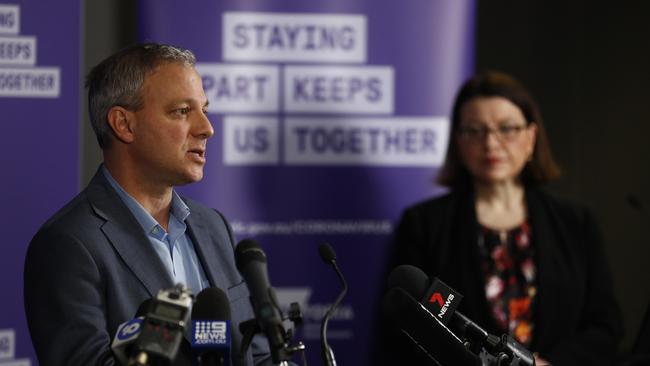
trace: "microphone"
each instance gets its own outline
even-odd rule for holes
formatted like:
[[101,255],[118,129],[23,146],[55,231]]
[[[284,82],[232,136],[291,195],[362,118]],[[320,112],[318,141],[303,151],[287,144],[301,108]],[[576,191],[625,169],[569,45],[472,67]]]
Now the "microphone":
[[[432,313],[436,315],[443,324],[450,327],[458,335],[462,338],[469,338],[473,343],[469,344],[473,346],[478,343],[482,345],[488,337],[488,333],[476,324],[459,312],[455,311],[463,296],[436,278],[430,283],[428,276],[421,270],[415,266],[407,265],[402,265],[397,267],[390,273],[388,282],[389,288],[397,287],[405,290],[413,297],[419,300],[420,303]],[[472,350],[476,353],[481,349],[473,348]]]
[[328,310],[323,318],[321,326],[321,356],[325,366],[336,366],[336,362],[333,351],[327,341],[327,328],[329,319],[348,291],[348,286],[346,281],[336,262],[336,255],[333,249],[329,244],[326,243],[319,246],[319,253],[321,258],[326,264],[330,264],[333,268],[341,281],[343,288],[332,305]]
[[395,287],[388,290],[384,297],[382,304],[382,311],[388,315],[393,324],[397,327],[419,347],[425,354],[439,365],[470,366],[478,366],[482,365],[480,358],[476,356],[466,349],[463,342],[422,305],[402,288]]
[[124,323],[119,327],[112,345],[113,351],[120,364],[143,366],[152,364],[161,365],[169,365],[175,360],[189,316],[189,311],[192,304],[192,296],[190,290],[179,284],[171,289],[163,289],[159,291],[156,298],[143,302],[138,309],[138,313],[144,313],[144,317],[140,316]]
[[483,358],[487,357],[485,351],[496,356],[503,364],[529,366],[535,366],[533,354],[509,336],[505,335],[498,337],[490,334],[460,312],[455,310],[463,297],[443,282],[436,278],[429,284],[429,278],[421,269],[410,265],[402,265],[395,268],[389,276],[389,287],[406,289],[412,297],[420,299],[420,303],[444,325],[449,327],[455,335],[461,338],[466,347]]
[[224,292],[218,288],[210,287],[201,291],[197,296],[191,313],[192,325],[192,330],[191,345],[195,355],[195,359],[200,366],[204,366],[219,365],[217,366],[229,365],[230,361],[231,337],[231,313],[229,300]]
[[132,354],[134,354],[133,350],[134,346],[137,342],[139,336],[142,329],[142,325],[144,318],[150,310],[154,300],[150,298],[142,302],[138,308],[134,319],[129,320],[119,325],[111,346],[112,352],[118,363],[124,365],[128,364]]
[[260,246],[254,241],[250,239],[244,239],[235,247],[235,258],[237,268],[246,281],[251,294],[250,299],[259,327],[268,339],[273,363],[277,364],[288,361],[290,358],[286,341],[287,336],[282,323],[282,319],[273,289],[270,284],[267,269],[267,259],[266,255]]

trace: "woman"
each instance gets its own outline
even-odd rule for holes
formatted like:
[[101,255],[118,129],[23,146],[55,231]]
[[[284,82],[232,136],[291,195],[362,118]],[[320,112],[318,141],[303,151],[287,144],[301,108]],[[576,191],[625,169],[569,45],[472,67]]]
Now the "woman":
[[536,103],[521,84],[506,74],[487,72],[476,75],[464,84],[457,97],[453,108],[450,145],[438,182],[451,188],[447,195],[423,202],[405,210],[396,233],[396,250],[394,265],[407,264],[418,266],[431,277],[436,276],[464,295],[459,310],[493,334],[508,334],[536,353],[538,364],[569,365],[607,365],[613,362],[621,333],[619,316],[600,236],[592,217],[583,207],[550,195],[539,188],[542,184],[559,176],[559,170],[553,160]]

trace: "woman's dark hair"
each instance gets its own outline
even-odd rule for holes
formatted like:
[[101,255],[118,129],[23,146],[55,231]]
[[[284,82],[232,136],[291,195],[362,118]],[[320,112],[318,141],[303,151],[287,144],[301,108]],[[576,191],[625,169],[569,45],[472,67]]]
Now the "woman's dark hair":
[[524,86],[512,77],[506,74],[494,71],[485,71],[477,74],[465,82],[456,97],[452,112],[451,129],[450,138],[445,161],[437,180],[440,184],[451,187],[460,184],[470,183],[472,179],[470,173],[462,163],[459,154],[457,140],[458,130],[460,123],[460,111],[465,103],[477,97],[503,97],[517,106],[522,112],[528,125],[535,123],[537,130],[536,142],[531,160],[527,163],[522,172],[521,179],[524,184],[542,184],[560,176],[560,170],[553,158],[539,109],[536,103]]

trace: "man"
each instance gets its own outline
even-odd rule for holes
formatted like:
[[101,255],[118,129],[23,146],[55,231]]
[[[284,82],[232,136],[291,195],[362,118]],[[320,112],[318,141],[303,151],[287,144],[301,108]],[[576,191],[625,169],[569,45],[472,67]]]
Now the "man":
[[[192,52],[166,45],[146,44],[128,48],[111,56],[91,70],[87,80],[90,118],[104,157],[104,162],[87,187],[43,225],[30,243],[25,264],[25,307],[31,335],[40,365],[79,365],[114,364],[109,344],[120,324],[134,317],[138,306],[145,300],[156,296],[158,291],[182,282],[196,294],[204,288],[216,285],[228,294],[234,331],[232,359],[238,356],[241,336],[237,329],[240,322],[254,317],[248,297],[248,289],[235,267],[233,251],[234,240],[230,227],[220,213],[176,194],[173,187],[198,181],[203,177],[207,140],[215,133],[206,114],[208,102],[202,86],[201,78],[194,68],[195,59]],[[267,340],[256,336],[247,356],[247,364],[270,363]],[[185,342],[177,360],[179,364],[190,363],[189,348]]]

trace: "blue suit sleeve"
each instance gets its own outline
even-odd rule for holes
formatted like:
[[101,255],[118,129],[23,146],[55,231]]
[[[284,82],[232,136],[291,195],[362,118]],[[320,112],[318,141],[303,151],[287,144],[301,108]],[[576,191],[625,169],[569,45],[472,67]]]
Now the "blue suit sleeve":
[[107,331],[102,292],[103,287],[99,270],[91,255],[80,241],[70,235],[58,232],[54,229],[41,229],[31,242],[27,253],[24,272],[24,304],[31,336],[40,364],[44,366],[113,365],[114,361],[110,349],[110,336]]

